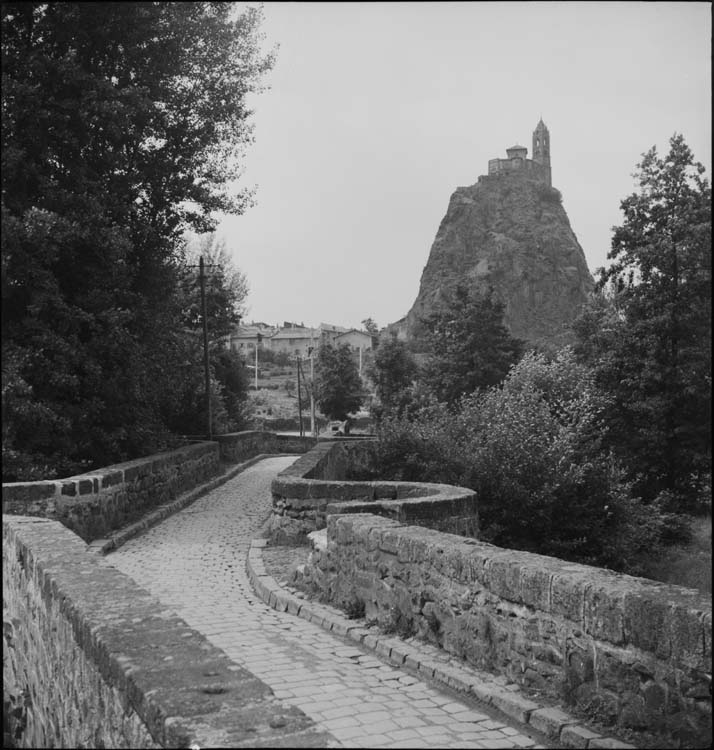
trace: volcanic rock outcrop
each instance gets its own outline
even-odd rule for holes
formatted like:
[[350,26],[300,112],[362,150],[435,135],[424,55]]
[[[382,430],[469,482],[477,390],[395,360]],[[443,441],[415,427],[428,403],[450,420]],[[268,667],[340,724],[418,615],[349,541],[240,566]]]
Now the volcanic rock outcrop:
[[504,322],[512,334],[532,344],[544,343],[561,344],[571,340],[569,328],[594,285],[582,249],[570,225],[559,191],[551,186],[549,133],[541,121],[533,134],[534,160],[526,159],[527,148],[515,146],[507,150],[508,159],[489,160],[489,175],[480,177],[476,185],[457,188],[451,197],[447,212],[441,223],[422,274],[418,296],[406,318],[390,327],[399,329],[410,338],[418,337],[421,328],[420,319],[437,308],[459,283],[485,290],[491,289],[505,303]]

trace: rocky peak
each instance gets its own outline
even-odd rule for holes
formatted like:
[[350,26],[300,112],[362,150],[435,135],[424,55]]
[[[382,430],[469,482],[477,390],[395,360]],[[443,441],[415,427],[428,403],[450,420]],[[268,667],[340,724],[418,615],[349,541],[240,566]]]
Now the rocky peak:
[[421,278],[419,294],[401,326],[409,338],[418,337],[421,317],[438,308],[442,299],[460,282],[486,290],[490,287],[505,304],[505,323],[513,335],[534,344],[543,343],[561,344],[570,340],[568,329],[594,285],[583,251],[570,225],[559,191],[542,181],[531,179],[525,171],[479,177],[477,185],[456,188],[437,233]]

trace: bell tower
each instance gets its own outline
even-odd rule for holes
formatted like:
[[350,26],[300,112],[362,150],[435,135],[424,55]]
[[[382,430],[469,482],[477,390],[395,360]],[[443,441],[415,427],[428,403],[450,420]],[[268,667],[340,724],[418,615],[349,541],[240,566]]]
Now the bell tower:
[[533,161],[541,165],[545,168],[546,176],[546,182],[550,187],[552,184],[550,154],[550,138],[548,130],[541,117],[533,133],[532,147]]

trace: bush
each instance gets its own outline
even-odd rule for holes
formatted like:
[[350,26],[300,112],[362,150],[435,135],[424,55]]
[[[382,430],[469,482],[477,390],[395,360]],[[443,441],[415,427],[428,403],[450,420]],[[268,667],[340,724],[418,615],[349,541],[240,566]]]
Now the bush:
[[706,517],[680,517],[680,523],[686,523],[689,531],[688,540],[673,545],[663,552],[659,551],[645,558],[643,565],[643,575],[659,581],[699,589],[710,594],[712,590],[712,520],[710,515]]
[[538,183],[537,190],[538,196],[545,202],[556,204],[562,204],[562,195],[559,190],[544,183]]
[[659,545],[670,519],[657,504],[645,506],[633,496],[618,464],[600,445],[603,427],[601,416],[607,400],[594,386],[588,369],[576,363],[571,350],[565,348],[552,359],[530,352],[512,369],[502,386],[464,398],[452,412],[443,404],[422,408],[414,418],[388,419],[380,426],[376,454],[377,472],[394,479],[443,482],[470,487],[478,492],[481,538],[500,546],[520,549],[638,574],[643,556]]

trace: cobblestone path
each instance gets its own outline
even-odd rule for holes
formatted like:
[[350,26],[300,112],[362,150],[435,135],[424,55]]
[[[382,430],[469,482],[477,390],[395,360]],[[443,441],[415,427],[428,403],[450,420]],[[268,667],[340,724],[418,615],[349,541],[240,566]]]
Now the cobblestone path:
[[246,571],[246,559],[251,539],[256,537],[270,510],[270,483],[275,474],[293,462],[295,457],[276,457],[263,460],[107,556],[104,561],[132,577],[234,660],[270,686],[278,698],[298,707],[335,738],[334,747],[407,748],[500,748],[537,747],[536,742],[517,728],[498,721],[425,682],[383,662],[365,650],[291,614],[278,612],[263,603],[252,590]]

